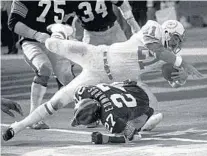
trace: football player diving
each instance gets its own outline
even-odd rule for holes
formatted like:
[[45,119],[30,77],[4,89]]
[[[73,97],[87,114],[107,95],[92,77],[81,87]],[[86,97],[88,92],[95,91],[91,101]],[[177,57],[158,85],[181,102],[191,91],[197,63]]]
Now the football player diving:
[[[3,135],[4,140],[9,140],[16,134],[28,126],[39,121],[52,114],[59,109],[67,105],[68,103],[73,102],[73,96],[77,87],[84,85],[95,85],[101,83],[106,83],[121,82],[128,79],[137,82],[140,87],[145,91],[151,101],[156,104],[157,99],[145,84],[140,81],[140,74],[143,67],[162,59],[165,62],[173,64],[175,67],[184,69],[175,76],[179,83],[179,79],[183,79],[184,72],[195,76],[198,78],[202,77],[202,74],[190,64],[183,60],[181,56],[174,55],[180,50],[181,44],[183,42],[185,29],[180,22],[173,20],[169,20],[161,25],[154,21],[149,21],[142,27],[140,31],[136,33],[127,41],[113,44],[110,46],[102,45],[96,46],[81,42],[72,40],[66,40],[66,38],[72,34],[72,29],[66,29],[65,25],[56,24],[49,27],[49,29],[52,33],[51,38],[47,39],[45,43],[47,50],[65,57],[80,65],[83,69],[81,73],[67,85],[60,90],[47,102],[38,107],[38,108],[23,120],[12,124]],[[148,61],[148,58],[152,58],[152,60]],[[148,62],[145,62],[146,59]]]
[[161,121],[163,117],[161,113],[153,115],[154,110],[150,106],[149,99],[147,95],[143,89],[135,82],[129,80],[122,82],[117,82],[109,85],[107,84],[102,84],[87,86],[81,86],[76,90],[75,94],[75,98],[76,104],[74,110],[74,117],[71,123],[72,126],[87,125],[95,122],[99,119],[101,122],[109,132],[115,134],[115,136],[108,135],[97,132],[92,132],[92,142],[96,144],[113,143],[124,143],[130,141],[135,141],[139,140],[141,136],[138,131],[145,130],[151,130]]

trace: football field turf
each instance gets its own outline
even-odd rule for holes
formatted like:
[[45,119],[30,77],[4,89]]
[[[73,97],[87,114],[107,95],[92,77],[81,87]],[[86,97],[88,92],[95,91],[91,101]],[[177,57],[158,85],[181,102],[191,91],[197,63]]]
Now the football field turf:
[[[19,133],[11,140],[7,142],[1,142],[1,156],[20,156],[18,155],[28,156],[100,156],[110,155],[117,156],[200,156],[204,156],[207,152],[207,48],[193,46],[195,40],[191,38],[192,44],[188,43],[182,54],[205,76],[202,80],[197,80],[190,77],[186,84],[182,88],[176,89],[171,88],[166,81],[162,78],[160,70],[157,70],[150,72],[143,77],[144,82],[146,82],[155,94],[158,99],[159,103],[151,106],[155,109],[156,113],[161,112],[163,113],[164,117],[161,123],[154,129],[150,132],[142,132],[142,139],[135,143],[121,144],[95,145],[90,142],[90,135],[92,131],[100,131],[106,133],[104,127],[100,126],[94,129],[88,129],[83,126],[77,128],[73,128],[69,125],[73,115],[72,105],[66,108],[61,110],[45,120],[51,129],[47,130],[35,130],[27,129]],[[29,104],[30,86],[34,75],[31,70],[28,70],[26,63],[25,64],[21,58],[12,60],[14,67],[9,66],[10,61],[2,60],[1,91],[1,96],[17,100],[22,106],[24,113],[24,117],[17,115],[15,119],[2,113],[1,120],[1,127],[3,131],[9,124],[15,121],[19,121],[28,115],[29,109]],[[52,79],[49,84],[48,90],[46,95],[45,100],[52,96],[57,89],[54,79]],[[191,51],[199,51],[198,55]]]

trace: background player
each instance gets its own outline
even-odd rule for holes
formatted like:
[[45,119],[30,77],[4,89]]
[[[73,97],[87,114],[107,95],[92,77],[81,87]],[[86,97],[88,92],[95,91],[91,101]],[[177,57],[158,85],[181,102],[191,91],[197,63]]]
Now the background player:
[[[83,86],[79,87],[75,93],[75,101],[77,102],[74,110],[75,114],[71,124],[72,126],[85,125],[92,123],[100,119],[102,123],[109,132],[115,134],[121,134],[123,136],[115,137],[104,135],[98,132],[94,132],[92,135],[92,142],[99,144],[111,142],[112,143],[122,143],[127,141],[125,139],[132,141],[134,137],[134,135],[138,135],[138,132],[143,128],[148,128],[149,131],[156,126],[162,119],[162,114],[160,113],[152,116],[154,110],[150,106],[149,99],[147,95],[142,88],[138,86],[136,82],[128,81],[116,83],[110,85],[106,84],[99,84],[95,86]],[[148,122],[148,126],[144,126],[146,122]],[[150,118],[152,119],[150,122]]]
[[123,16],[128,23],[131,27],[132,32],[134,33],[139,32],[140,28],[135,19],[131,11],[131,8],[127,0],[123,1],[123,0],[114,1],[108,0],[110,1],[101,0],[97,0],[93,1],[74,1],[70,2],[70,6],[68,3],[69,10],[79,18],[74,19],[78,19],[81,25],[84,29],[83,42],[88,43],[95,45],[105,44],[106,45],[110,45],[113,43],[126,41],[127,39],[125,35],[117,21],[117,18],[113,11],[113,6],[119,7],[120,10]]
[[[37,122],[73,101],[73,95],[78,86],[85,85],[95,85],[101,83],[105,83],[120,82],[127,79],[141,83],[139,76],[141,68],[142,59],[145,59],[150,56],[157,60],[163,60],[169,63],[171,63],[178,67],[183,67],[188,73],[202,78],[202,74],[196,70],[193,66],[184,61],[181,56],[176,56],[172,51],[176,52],[183,40],[184,27],[177,21],[168,21],[161,26],[157,22],[149,21],[138,33],[133,35],[128,41],[120,43],[116,43],[110,46],[95,46],[77,41],[63,40],[64,36],[68,35],[64,30],[64,25],[62,28],[58,25],[55,30],[55,25],[51,30],[56,34],[46,41],[46,45],[49,50],[73,60],[75,63],[79,64],[83,67],[83,71],[69,84],[56,93],[49,101],[39,107],[25,119],[19,122],[12,124],[5,134],[8,133],[16,134],[30,124]],[[139,84],[147,94],[150,100],[157,102],[156,98],[148,88],[148,87],[143,84]],[[148,51],[142,49],[144,45],[150,48]],[[60,34],[59,28],[63,30]]]
[[1,98],[1,110],[5,113],[12,117],[15,117],[13,113],[10,111],[12,110],[18,113],[23,116],[23,112],[20,105],[16,102],[9,99],[3,98]]
[[[46,39],[50,37],[46,29],[47,26],[53,23],[61,23],[65,14],[66,6],[66,1],[50,1],[52,0],[44,1],[24,1],[14,0],[12,5],[11,12],[9,20],[9,28],[16,33],[23,37],[20,43],[25,57],[26,62],[30,65],[35,72],[35,76],[32,83],[31,88],[31,102],[30,113],[41,104],[43,97],[46,92],[47,84],[50,77],[54,72],[60,82],[65,85],[69,83],[73,79],[73,75],[71,73],[71,61],[55,54],[50,53],[45,47],[44,43]],[[50,128],[43,122],[39,122],[39,123],[32,125],[31,128],[37,129],[41,129]]]

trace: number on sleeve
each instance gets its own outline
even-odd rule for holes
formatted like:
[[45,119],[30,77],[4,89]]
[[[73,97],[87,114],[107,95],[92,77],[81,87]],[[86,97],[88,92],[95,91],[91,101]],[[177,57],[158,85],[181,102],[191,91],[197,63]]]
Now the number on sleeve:
[[106,121],[104,124],[104,125],[106,128],[107,129],[112,133],[113,129],[113,128],[116,123],[114,120],[113,115],[111,113],[107,116]]

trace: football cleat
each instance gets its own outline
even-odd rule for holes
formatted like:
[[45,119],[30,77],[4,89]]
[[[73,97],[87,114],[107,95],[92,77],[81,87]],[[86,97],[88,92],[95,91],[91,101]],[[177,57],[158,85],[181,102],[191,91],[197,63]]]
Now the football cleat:
[[38,130],[45,129],[49,129],[49,126],[45,123],[42,121],[41,121],[37,123],[32,125],[32,126],[29,127],[32,129]]
[[13,128],[9,127],[2,135],[4,141],[7,141],[13,138],[14,136],[14,132]]
[[142,128],[141,130],[144,131],[150,131],[156,127],[161,121],[163,118],[163,114],[161,113],[157,113],[159,114],[153,115],[150,117]]

